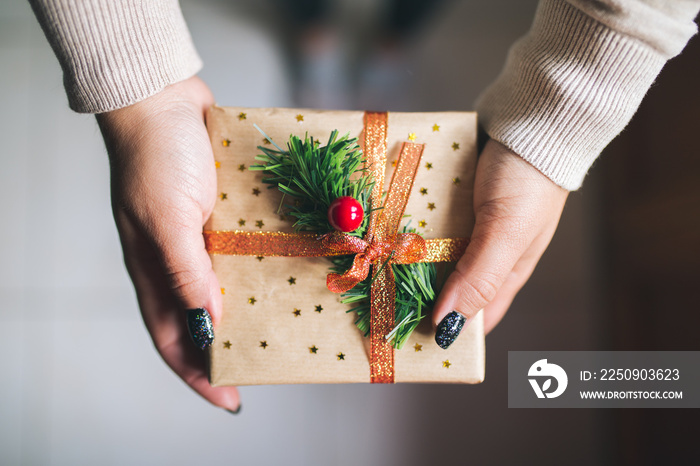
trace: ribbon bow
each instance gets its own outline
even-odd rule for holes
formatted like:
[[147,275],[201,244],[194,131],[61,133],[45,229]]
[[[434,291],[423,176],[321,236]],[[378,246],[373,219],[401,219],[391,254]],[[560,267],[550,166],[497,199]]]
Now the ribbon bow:
[[413,233],[402,233],[393,235],[383,241],[371,234],[365,239],[338,232],[334,232],[325,235],[320,238],[324,248],[335,253],[344,254],[356,254],[351,267],[344,274],[330,273],[327,277],[327,287],[331,292],[340,293],[348,291],[368,276],[371,264],[375,262],[384,263],[386,267],[391,264],[405,264],[419,262],[425,257],[427,250],[425,241],[420,235]]

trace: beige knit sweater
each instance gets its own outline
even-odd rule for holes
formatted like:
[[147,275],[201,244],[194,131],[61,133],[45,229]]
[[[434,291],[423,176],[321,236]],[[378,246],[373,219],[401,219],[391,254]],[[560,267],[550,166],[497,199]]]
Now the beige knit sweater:
[[[482,95],[476,105],[482,124],[489,135],[512,149],[560,186],[570,190],[578,189],[592,163],[606,145],[626,126],[666,61],[679,53],[698,29],[693,21],[700,8],[700,0],[541,0],[531,30],[513,46],[501,75]],[[99,113],[127,106],[157,93],[166,86],[194,75],[202,67],[176,0],[30,0],[36,15],[64,70],[64,82],[71,108],[78,112]]]

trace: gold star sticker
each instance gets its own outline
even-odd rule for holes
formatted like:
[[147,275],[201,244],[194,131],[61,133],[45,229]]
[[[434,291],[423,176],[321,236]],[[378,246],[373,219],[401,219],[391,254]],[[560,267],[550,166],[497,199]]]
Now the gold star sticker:
[[409,133],[408,138],[411,142],[414,142],[416,139],[416,134],[412,132],[413,133]]
[[318,349],[315,345],[311,347],[309,347],[309,349],[310,353],[315,354],[317,354]]
[[246,167],[245,164],[241,164],[238,166],[238,170],[242,172],[245,171]]
[[452,147],[453,150],[455,151],[459,149],[460,147],[459,143],[455,142],[453,142]]
[[249,304],[254,305],[257,301],[255,297],[250,297],[248,300]]
[[427,224],[428,223],[424,220],[421,220],[417,223],[419,223],[419,227],[423,227],[424,228]]
[[252,194],[258,197],[261,192],[259,188],[255,187],[254,189],[253,187]]
[[264,256],[256,256],[256,258],[260,263],[264,258]]
[[296,279],[297,278],[289,276],[291,277],[287,280],[289,282],[290,286],[296,284]]
[[315,312],[320,313],[322,312],[323,308],[321,305],[316,305],[315,308]]
[[428,204],[427,208],[432,211],[433,210],[436,208],[435,203],[428,203]]
[[256,227],[261,228],[265,225],[264,224],[263,220],[257,220],[256,223]]
[[217,168],[217,169],[221,167],[221,163],[219,161],[215,161],[215,168]]
[[269,145],[271,143],[269,139],[265,138],[263,138],[263,144]]
[[226,138],[222,140],[222,145],[223,147],[227,147],[230,146],[231,140]]
[[239,120],[243,120],[247,119],[247,114],[243,112],[241,112],[240,114],[239,112],[238,118]]
[[452,365],[449,360],[446,360],[442,362],[442,364],[444,368],[448,368]]
[[224,295],[225,295],[225,288],[222,287],[221,290],[221,294]]
[[301,314],[301,310],[296,308],[295,308],[293,312],[293,313],[295,317],[299,317]]
[[223,342],[223,347],[226,349],[230,349],[231,347],[231,343],[228,339],[227,341]]
[[239,226],[245,226],[246,222],[247,221],[241,218],[238,222]]
[[268,345],[269,344],[265,341],[260,341],[260,345],[259,346],[264,349],[266,349]]
[[456,177],[452,179],[453,184],[457,185],[460,184],[461,181],[459,177]]
[[227,193],[223,193],[223,191],[219,196],[221,200],[226,200],[227,198]]
[[428,193],[428,192],[427,188],[423,187],[421,188],[420,189],[420,194],[423,195],[427,195]]
[[422,345],[417,343],[414,346],[414,348],[415,352],[419,352],[422,351]]
[[397,161],[396,159],[391,162],[392,167],[396,167],[397,165]]
[[437,123],[432,126],[433,133],[434,132],[436,132],[440,130],[440,127]]
[[337,359],[340,360],[345,360],[345,354],[341,352],[337,354]]
[[296,121],[299,122],[303,122],[304,120],[304,116],[301,114],[297,114],[296,117]]
[[433,168],[433,164],[429,162],[425,164],[426,169],[429,170]]

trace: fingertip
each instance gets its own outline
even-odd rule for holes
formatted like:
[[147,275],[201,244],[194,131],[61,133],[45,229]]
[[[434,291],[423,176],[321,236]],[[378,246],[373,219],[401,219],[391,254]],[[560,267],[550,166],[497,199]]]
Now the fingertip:
[[197,392],[197,393],[213,405],[233,413],[239,409],[241,404],[240,401],[240,395],[236,387],[231,387],[227,386],[223,387],[212,387],[206,377],[201,377],[189,385]]
[[197,350],[184,334],[175,340],[164,342],[154,339],[157,348],[163,359],[175,373],[179,377],[193,390],[213,405],[228,410],[236,410],[240,403],[240,397],[237,388],[233,386],[212,387],[209,380],[206,361],[209,352]]
[[226,411],[234,415],[238,415],[240,412],[242,407],[242,403],[239,402],[238,408],[237,408],[234,410],[226,409]]

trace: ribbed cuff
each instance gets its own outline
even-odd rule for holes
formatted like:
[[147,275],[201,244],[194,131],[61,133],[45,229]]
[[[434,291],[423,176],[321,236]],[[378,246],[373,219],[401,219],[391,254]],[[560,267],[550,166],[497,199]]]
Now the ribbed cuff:
[[476,105],[480,120],[490,137],[500,142],[521,156],[558,185],[571,191],[580,187],[589,168],[606,145],[626,126],[666,61],[661,54],[642,42],[611,29],[561,0],[543,0],[540,4],[532,27],[528,34],[515,44],[509,53],[505,67],[498,79],[482,95]]
[[195,49],[177,0],[31,0],[34,11],[63,69],[65,87],[71,109],[83,113],[100,113],[128,106],[157,93],[168,85],[191,77],[201,69],[202,63]]

